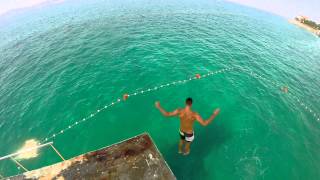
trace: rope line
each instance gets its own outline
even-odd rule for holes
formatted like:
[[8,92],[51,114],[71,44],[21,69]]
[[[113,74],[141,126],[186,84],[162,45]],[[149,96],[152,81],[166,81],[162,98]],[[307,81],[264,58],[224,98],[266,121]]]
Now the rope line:
[[[304,108],[302,109],[304,109],[309,113],[318,121],[320,121],[320,115],[317,115],[317,113],[305,103],[292,93],[290,92],[286,92],[293,97],[293,98],[297,103],[298,104]],[[264,80],[269,82],[277,86],[281,87],[281,83],[280,85],[279,83],[268,79],[261,76],[257,74],[252,72],[252,71],[242,68],[238,68],[246,72],[250,75],[255,78]]]
[[59,135],[64,133],[69,130],[86,121],[92,118],[101,112],[112,107],[118,103],[126,101],[127,98],[134,96],[136,96],[158,90],[171,86],[182,84],[198,79],[206,78],[210,76],[211,76],[235,69],[234,67],[228,67],[230,68],[226,68],[219,70],[215,71],[211,71],[201,76],[197,73],[195,77],[190,77],[186,79],[183,79],[165,83],[157,86],[136,91],[129,94],[125,94],[124,93],[123,98],[118,98],[111,102],[112,103],[107,104],[101,108],[96,110],[86,117],[74,122],[75,123],[71,124],[67,127],[47,137],[41,141],[42,143],[54,138]]
[[[175,86],[181,84],[185,84],[185,83],[199,79],[207,78],[211,76],[229,71],[234,70],[239,70],[257,79],[260,79],[270,83],[277,87],[281,88],[282,84],[279,83],[266,78],[258,74],[257,74],[250,70],[242,67],[228,67],[230,68],[226,68],[214,71],[210,71],[207,73],[202,75],[198,74],[197,73],[194,77],[190,77],[186,79],[179,80],[173,81],[158,85],[153,87],[135,91],[129,94],[124,94],[122,98],[118,98],[113,101],[110,103],[105,105],[101,108],[96,110],[86,117],[74,122],[74,123],[59,131],[44,139],[43,140],[42,142],[46,142],[49,140],[54,138],[59,135],[64,133],[69,130],[90,119],[91,119],[99,113],[114,106],[115,105],[120,103],[126,101],[129,97],[136,96],[162,89],[171,86]],[[299,104],[308,112],[312,114],[317,121],[320,121],[320,116],[316,114],[317,113],[310,108],[298,98],[294,95],[292,93],[288,92],[298,103]]]

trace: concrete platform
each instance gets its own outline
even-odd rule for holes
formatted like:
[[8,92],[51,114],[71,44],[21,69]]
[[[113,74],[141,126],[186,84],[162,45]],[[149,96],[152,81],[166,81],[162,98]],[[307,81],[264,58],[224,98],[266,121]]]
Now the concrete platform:
[[144,179],[147,180],[157,179],[170,180],[176,179],[174,175],[168,166],[153,142],[150,136],[146,133],[140,135],[104,148],[81,155],[59,163],[39,169],[27,172],[23,174],[8,178],[13,180],[28,179],[101,179],[138,180]]

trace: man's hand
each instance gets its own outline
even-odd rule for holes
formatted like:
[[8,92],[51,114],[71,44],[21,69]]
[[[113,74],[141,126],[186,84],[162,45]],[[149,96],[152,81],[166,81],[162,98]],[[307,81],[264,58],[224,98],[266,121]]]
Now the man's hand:
[[172,112],[168,112],[162,108],[159,101],[156,101],[155,104],[155,106],[163,115],[168,117],[173,116],[177,116],[179,114],[179,110],[177,108],[176,110]]
[[219,113],[220,112],[220,108],[216,108],[218,109],[215,109],[212,115],[211,115],[209,119],[205,120],[203,120],[199,114],[196,115],[196,119],[201,125],[206,126],[212,122]]
[[220,112],[220,108],[216,108],[218,109],[215,109],[214,113],[213,113],[215,116],[219,114]]
[[155,103],[156,108],[160,109],[158,108],[160,108],[160,103],[161,102],[157,101]]

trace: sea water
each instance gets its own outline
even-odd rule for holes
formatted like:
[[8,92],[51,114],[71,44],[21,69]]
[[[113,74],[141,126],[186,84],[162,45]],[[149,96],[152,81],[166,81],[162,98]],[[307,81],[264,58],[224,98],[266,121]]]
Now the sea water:
[[[56,148],[67,158],[103,147],[144,132],[149,132],[177,179],[316,179],[320,177],[320,123],[317,119],[320,113],[320,52],[320,39],[312,34],[290,24],[282,17],[223,1],[149,1],[145,0],[105,1],[69,1],[17,11],[0,17],[0,156],[15,152],[29,139],[39,141],[56,133],[118,98],[124,94],[166,83],[229,67],[242,67],[289,88],[289,93],[283,93],[278,86],[262,79],[253,78],[250,74],[234,70],[190,82],[168,87],[133,97],[101,112],[89,120],[52,139]],[[187,96],[194,99],[193,109],[201,114],[204,119],[208,118],[215,108],[221,108],[221,113],[207,128],[195,123],[195,139],[191,146],[191,152],[189,156],[178,155],[179,127],[179,118],[164,118],[153,105],[158,99],[164,108],[170,111],[183,106]],[[43,148],[37,158],[19,161],[29,169],[34,169],[60,161],[59,157],[49,148]],[[0,175],[7,176],[22,173],[10,160],[0,161]],[[304,106],[298,103],[294,96],[303,101]]]

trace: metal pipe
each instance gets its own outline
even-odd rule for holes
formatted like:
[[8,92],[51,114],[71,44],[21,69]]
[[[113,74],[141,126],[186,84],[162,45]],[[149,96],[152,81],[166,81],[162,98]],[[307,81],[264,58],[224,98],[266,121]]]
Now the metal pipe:
[[50,145],[53,149],[60,157],[63,161],[65,161],[64,157],[63,157],[53,145],[54,144],[50,144]]
[[42,144],[38,146],[33,147],[26,149],[25,150],[14,153],[1,157],[0,156],[0,161],[6,159],[16,156],[20,154],[21,154],[37,149],[53,144],[53,142],[47,142],[49,143]]
[[24,171],[28,172],[26,171],[30,171],[23,166],[23,165],[16,160],[14,158],[10,157],[17,165],[23,169],[24,169]]

